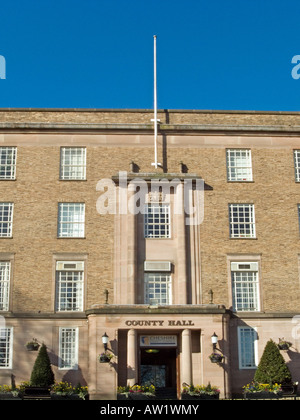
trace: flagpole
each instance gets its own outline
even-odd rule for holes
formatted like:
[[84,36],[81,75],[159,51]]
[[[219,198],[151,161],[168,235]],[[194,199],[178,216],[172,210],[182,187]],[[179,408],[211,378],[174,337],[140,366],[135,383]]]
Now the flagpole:
[[151,164],[156,168],[160,165],[157,161],[157,126],[158,122],[157,115],[157,73],[156,52],[156,35],[154,35],[154,121],[154,163]]

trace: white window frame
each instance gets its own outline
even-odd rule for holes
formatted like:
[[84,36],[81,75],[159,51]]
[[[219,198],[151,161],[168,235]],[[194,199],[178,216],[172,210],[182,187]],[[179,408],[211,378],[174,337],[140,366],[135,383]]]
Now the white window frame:
[[243,204],[239,203],[237,204],[229,204],[229,214],[230,234],[230,238],[241,238],[245,239],[252,238],[256,238],[255,213],[255,209],[254,204]]
[[172,278],[171,273],[161,272],[151,272],[149,273],[144,273],[144,300],[145,304],[172,305]]
[[170,208],[170,204],[160,203],[150,203],[145,205],[144,220],[144,237],[148,239],[169,239],[171,236],[171,231]]
[[85,238],[85,203],[69,203],[64,202],[62,203],[58,203],[58,238]]
[[300,149],[296,150],[294,150],[294,164],[295,176],[295,180],[296,182],[300,182]]
[[[56,312],[82,312],[84,304],[84,271],[85,265],[83,261],[56,261]],[[78,262],[81,268],[67,268],[59,269],[58,267],[60,264],[77,265]]]
[[60,180],[86,180],[86,147],[61,147],[60,166]]
[[0,327],[0,369],[12,369],[13,346],[13,327]]
[[11,266],[11,262],[9,261],[0,261],[0,311],[8,311],[9,309],[10,288]]
[[0,149],[0,180],[15,180],[16,178],[16,167],[17,149],[16,147],[6,146],[1,146]]
[[13,217],[14,203],[8,202],[0,202],[0,236],[1,238],[12,237],[13,221]]
[[[239,369],[242,370],[257,369],[258,363],[258,342],[257,327],[250,327],[238,326],[238,349]],[[247,340],[247,336],[248,334],[248,343]]]
[[79,331],[78,327],[60,327],[59,330],[59,370],[78,370],[78,346],[79,342],[78,339],[79,335]]
[[[260,296],[259,277],[258,262],[242,262],[231,262],[231,277],[232,289],[233,311],[236,312],[260,312]],[[246,267],[250,266],[250,268],[240,269],[235,266],[242,267]]]
[[249,182],[253,181],[252,166],[252,158],[250,149],[227,149],[226,157],[227,165],[227,180],[235,182]]

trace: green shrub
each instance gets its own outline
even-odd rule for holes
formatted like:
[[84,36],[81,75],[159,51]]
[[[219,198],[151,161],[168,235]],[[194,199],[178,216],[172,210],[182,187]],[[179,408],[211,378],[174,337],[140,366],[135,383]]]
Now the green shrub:
[[50,361],[45,344],[42,344],[35,362],[31,375],[30,382],[31,386],[36,386],[45,387],[50,386],[54,384],[54,373],[53,373]]
[[288,382],[291,382],[292,377],[289,369],[286,364],[284,359],[279,350],[277,345],[273,340],[269,340],[266,345],[257,370],[254,377],[254,381],[259,383],[268,384],[273,384],[277,383],[280,384]]

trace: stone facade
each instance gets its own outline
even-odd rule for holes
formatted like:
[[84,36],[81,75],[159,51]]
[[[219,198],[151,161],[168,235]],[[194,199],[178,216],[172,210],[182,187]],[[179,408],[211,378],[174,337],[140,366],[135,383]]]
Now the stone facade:
[[[300,149],[300,113],[184,111],[167,110],[159,112],[158,154],[161,167],[153,168],[153,133],[152,112],[145,110],[2,110],[0,114],[0,147],[13,146],[17,148],[16,180],[0,180],[1,202],[14,202],[13,233],[11,238],[0,237],[0,261],[11,261],[9,309],[1,312],[8,327],[13,327],[13,343],[10,368],[0,366],[0,383],[7,383],[13,373],[17,383],[29,379],[34,355],[26,351],[24,344],[34,337],[47,345],[57,380],[65,379],[88,384],[93,398],[115,398],[116,387],[130,381],[139,383],[141,372],[140,334],[176,335],[178,341],[174,358],[178,395],[182,382],[210,383],[220,386],[223,398],[241,392],[242,387],[253,378],[254,369],[241,368],[238,335],[239,327],[251,327],[258,333],[255,350],[258,361],[268,339],[282,337],[293,343],[292,350],[284,355],[292,371],[294,381],[299,380],[297,317],[300,307],[299,268],[299,183],[295,181],[294,150]],[[102,192],[96,187],[101,179],[113,180],[119,197],[120,185],[116,182],[120,171],[128,173],[128,180],[157,178],[178,179],[182,185],[189,179],[202,179],[204,183],[204,218],[201,224],[187,227],[184,215],[171,215],[172,236],[166,239],[144,239],[143,215],[98,214],[97,203]],[[57,311],[56,261],[84,261],[83,307],[81,311]],[[258,262],[259,294],[259,311],[236,312],[233,307],[231,262]],[[144,302],[144,260],[172,262],[172,305],[150,309]],[[85,203],[85,233],[83,238],[58,238],[58,203]],[[229,232],[229,207],[232,202],[255,205],[255,238],[231,238]],[[60,179],[60,147],[86,147],[86,180],[78,181]],[[226,149],[251,149],[253,179],[249,182],[231,182],[227,180]],[[78,328],[78,366],[74,369],[62,369],[59,359],[60,328]],[[210,363],[208,356],[212,350],[211,335],[215,332],[218,336],[220,349],[226,358],[221,366]],[[103,351],[101,337],[105,331],[110,337],[109,349],[115,356],[111,364],[99,364],[96,356]],[[128,324],[128,321],[150,321],[154,319],[163,323]],[[175,205],[175,193],[170,193],[171,206]]]

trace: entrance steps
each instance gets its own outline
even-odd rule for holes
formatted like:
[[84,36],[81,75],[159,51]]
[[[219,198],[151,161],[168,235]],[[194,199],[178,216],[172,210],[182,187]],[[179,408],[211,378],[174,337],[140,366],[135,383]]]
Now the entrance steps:
[[177,392],[176,388],[156,388],[156,399],[159,400],[177,400]]

